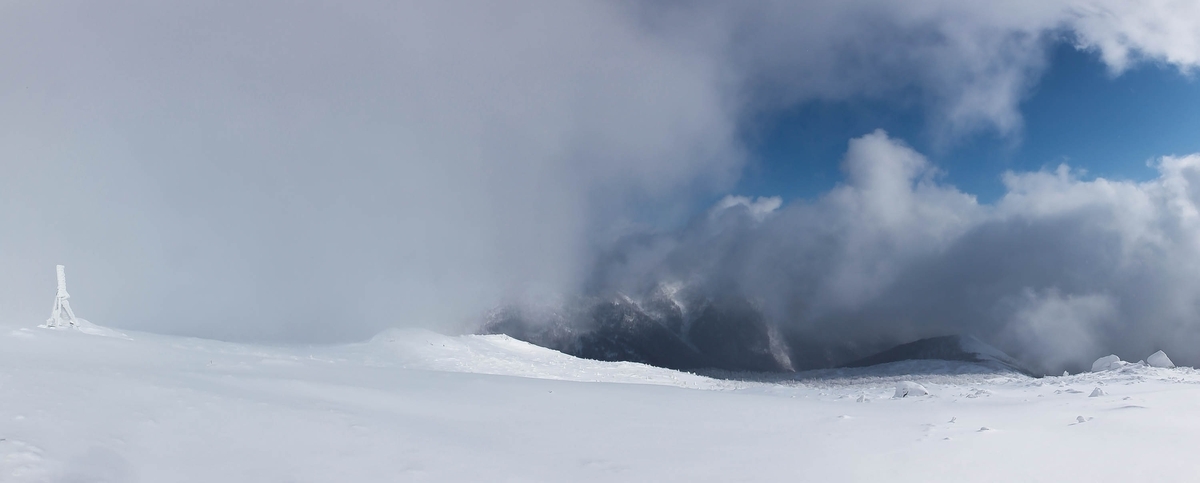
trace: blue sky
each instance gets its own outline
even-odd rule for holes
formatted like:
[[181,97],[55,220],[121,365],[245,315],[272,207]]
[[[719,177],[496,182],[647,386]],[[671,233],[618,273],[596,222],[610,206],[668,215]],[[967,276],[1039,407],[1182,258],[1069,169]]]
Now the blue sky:
[[1001,175],[1005,170],[1028,171],[1065,164],[1086,170],[1086,176],[1145,181],[1158,175],[1146,162],[1162,155],[1200,153],[1200,82],[1173,67],[1151,62],[1139,63],[1117,76],[1111,74],[1095,52],[1080,50],[1065,41],[1052,50],[1049,66],[1021,107],[1025,127],[1007,138],[990,131],[974,133],[940,146],[918,104],[886,99],[807,103],[760,122],[760,126],[750,139],[754,157],[735,191],[750,196],[782,196],[786,200],[817,197],[842,179],[839,165],[849,140],[880,128],[911,145],[945,172],[943,180],[979,197],[982,202],[991,202],[1003,194]]

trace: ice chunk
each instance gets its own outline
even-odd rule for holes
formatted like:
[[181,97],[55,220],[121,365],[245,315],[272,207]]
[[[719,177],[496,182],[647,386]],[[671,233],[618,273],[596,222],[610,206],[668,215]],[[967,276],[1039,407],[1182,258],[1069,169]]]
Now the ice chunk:
[[1093,363],[1091,371],[1096,372],[1117,369],[1125,365],[1117,355],[1109,355],[1098,359]]
[[1163,351],[1159,350],[1147,358],[1146,361],[1151,367],[1166,368],[1173,368],[1176,366]]
[[929,391],[921,385],[910,381],[902,381],[897,383],[896,390],[893,398],[902,398],[912,396],[921,396],[928,395]]
[[1105,396],[1108,394],[1099,387],[1096,387],[1089,396],[1090,397],[1098,397]]

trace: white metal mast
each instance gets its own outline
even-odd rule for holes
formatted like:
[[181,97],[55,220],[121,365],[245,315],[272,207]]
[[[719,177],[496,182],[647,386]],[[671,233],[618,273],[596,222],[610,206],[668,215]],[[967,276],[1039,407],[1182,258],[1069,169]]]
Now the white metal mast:
[[57,279],[58,283],[57,292],[51,316],[46,323],[46,327],[56,328],[63,327],[74,327],[78,326],[76,318],[70,306],[69,301],[70,297],[66,289],[65,269],[63,265],[57,265]]

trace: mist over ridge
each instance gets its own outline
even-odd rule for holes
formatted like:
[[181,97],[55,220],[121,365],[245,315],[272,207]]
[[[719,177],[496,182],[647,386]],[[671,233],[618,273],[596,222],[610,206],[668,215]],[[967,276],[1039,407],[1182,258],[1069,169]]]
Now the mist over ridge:
[[[832,367],[905,342],[945,335],[972,335],[1000,348],[1032,368],[1047,373],[1084,370],[1096,358],[1113,352],[1133,361],[1162,349],[1194,364],[1200,361],[1196,348],[1200,340],[1200,155],[1158,159],[1159,178],[1143,183],[1085,178],[1064,164],[1052,170],[1005,174],[1006,195],[994,204],[979,204],[974,197],[938,181],[938,169],[902,142],[880,131],[852,140],[842,166],[848,180],[815,201],[799,201],[781,206],[777,199],[728,198],[681,231],[633,235],[598,259],[584,306],[642,306],[650,316],[626,317],[626,329],[604,328],[602,323],[614,317],[591,313],[560,318],[558,331],[617,332],[639,346],[661,336],[649,327],[719,322],[727,332],[710,337],[689,335],[688,329],[673,329],[685,342],[725,344],[699,353],[745,352],[738,361],[726,354],[722,368],[779,370]],[[678,301],[678,314],[654,315],[669,300]],[[536,328],[537,317],[525,317]]]
[[[730,191],[755,156],[748,141],[757,123],[807,102],[892,99],[915,107],[927,136],[947,146],[982,134],[1020,142],[1022,105],[1046,70],[1048,49],[1066,44],[1096,58],[1115,76],[1147,63],[1187,76],[1200,64],[1200,3],[1169,0],[966,2],[949,1],[661,2],[519,0],[501,3],[395,1],[208,2],[181,4],[123,0],[102,3],[70,0],[7,4],[0,21],[0,321],[26,325],[44,320],[53,295],[53,266],[68,266],[76,311],[93,322],[126,329],[243,341],[326,343],[363,340],[391,326],[420,326],[451,332],[468,330],[495,307],[569,305],[575,300],[643,300],[662,287],[675,287],[712,313],[698,327],[719,341],[740,320],[760,329],[744,335],[752,353],[718,351],[755,367],[843,360],[872,348],[922,337],[967,332],[1045,367],[1072,367],[1094,352],[1166,350],[1183,363],[1193,363],[1195,342],[1193,155],[1166,156],[1158,162],[1161,177],[1146,184],[1094,179],[1072,169],[1009,173],[1003,200],[985,205],[942,181],[923,156],[883,133],[849,133],[843,184],[811,201],[740,197]],[[697,203],[726,196],[715,209],[697,215]]]

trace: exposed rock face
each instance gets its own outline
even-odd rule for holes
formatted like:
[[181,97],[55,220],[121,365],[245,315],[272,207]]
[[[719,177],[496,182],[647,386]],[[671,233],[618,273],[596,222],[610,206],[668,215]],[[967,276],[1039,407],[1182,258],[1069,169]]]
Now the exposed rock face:
[[713,359],[719,368],[737,370],[769,371],[792,370],[790,359],[782,349],[783,345],[772,332],[762,315],[749,304],[743,301],[732,301],[720,306],[709,303],[702,307],[687,331],[687,337],[699,351]]
[[597,303],[587,312],[584,326],[589,328],[579,334],[577,356],[600,360],[641,362],[657,366],[677,368],[697,368],[706,366],[705,357],[694,347],[688,344],[679,331],[682,326],[682,313],[677,307],[656,316],[649,314],[631,300],[620,299],[615,301]]

